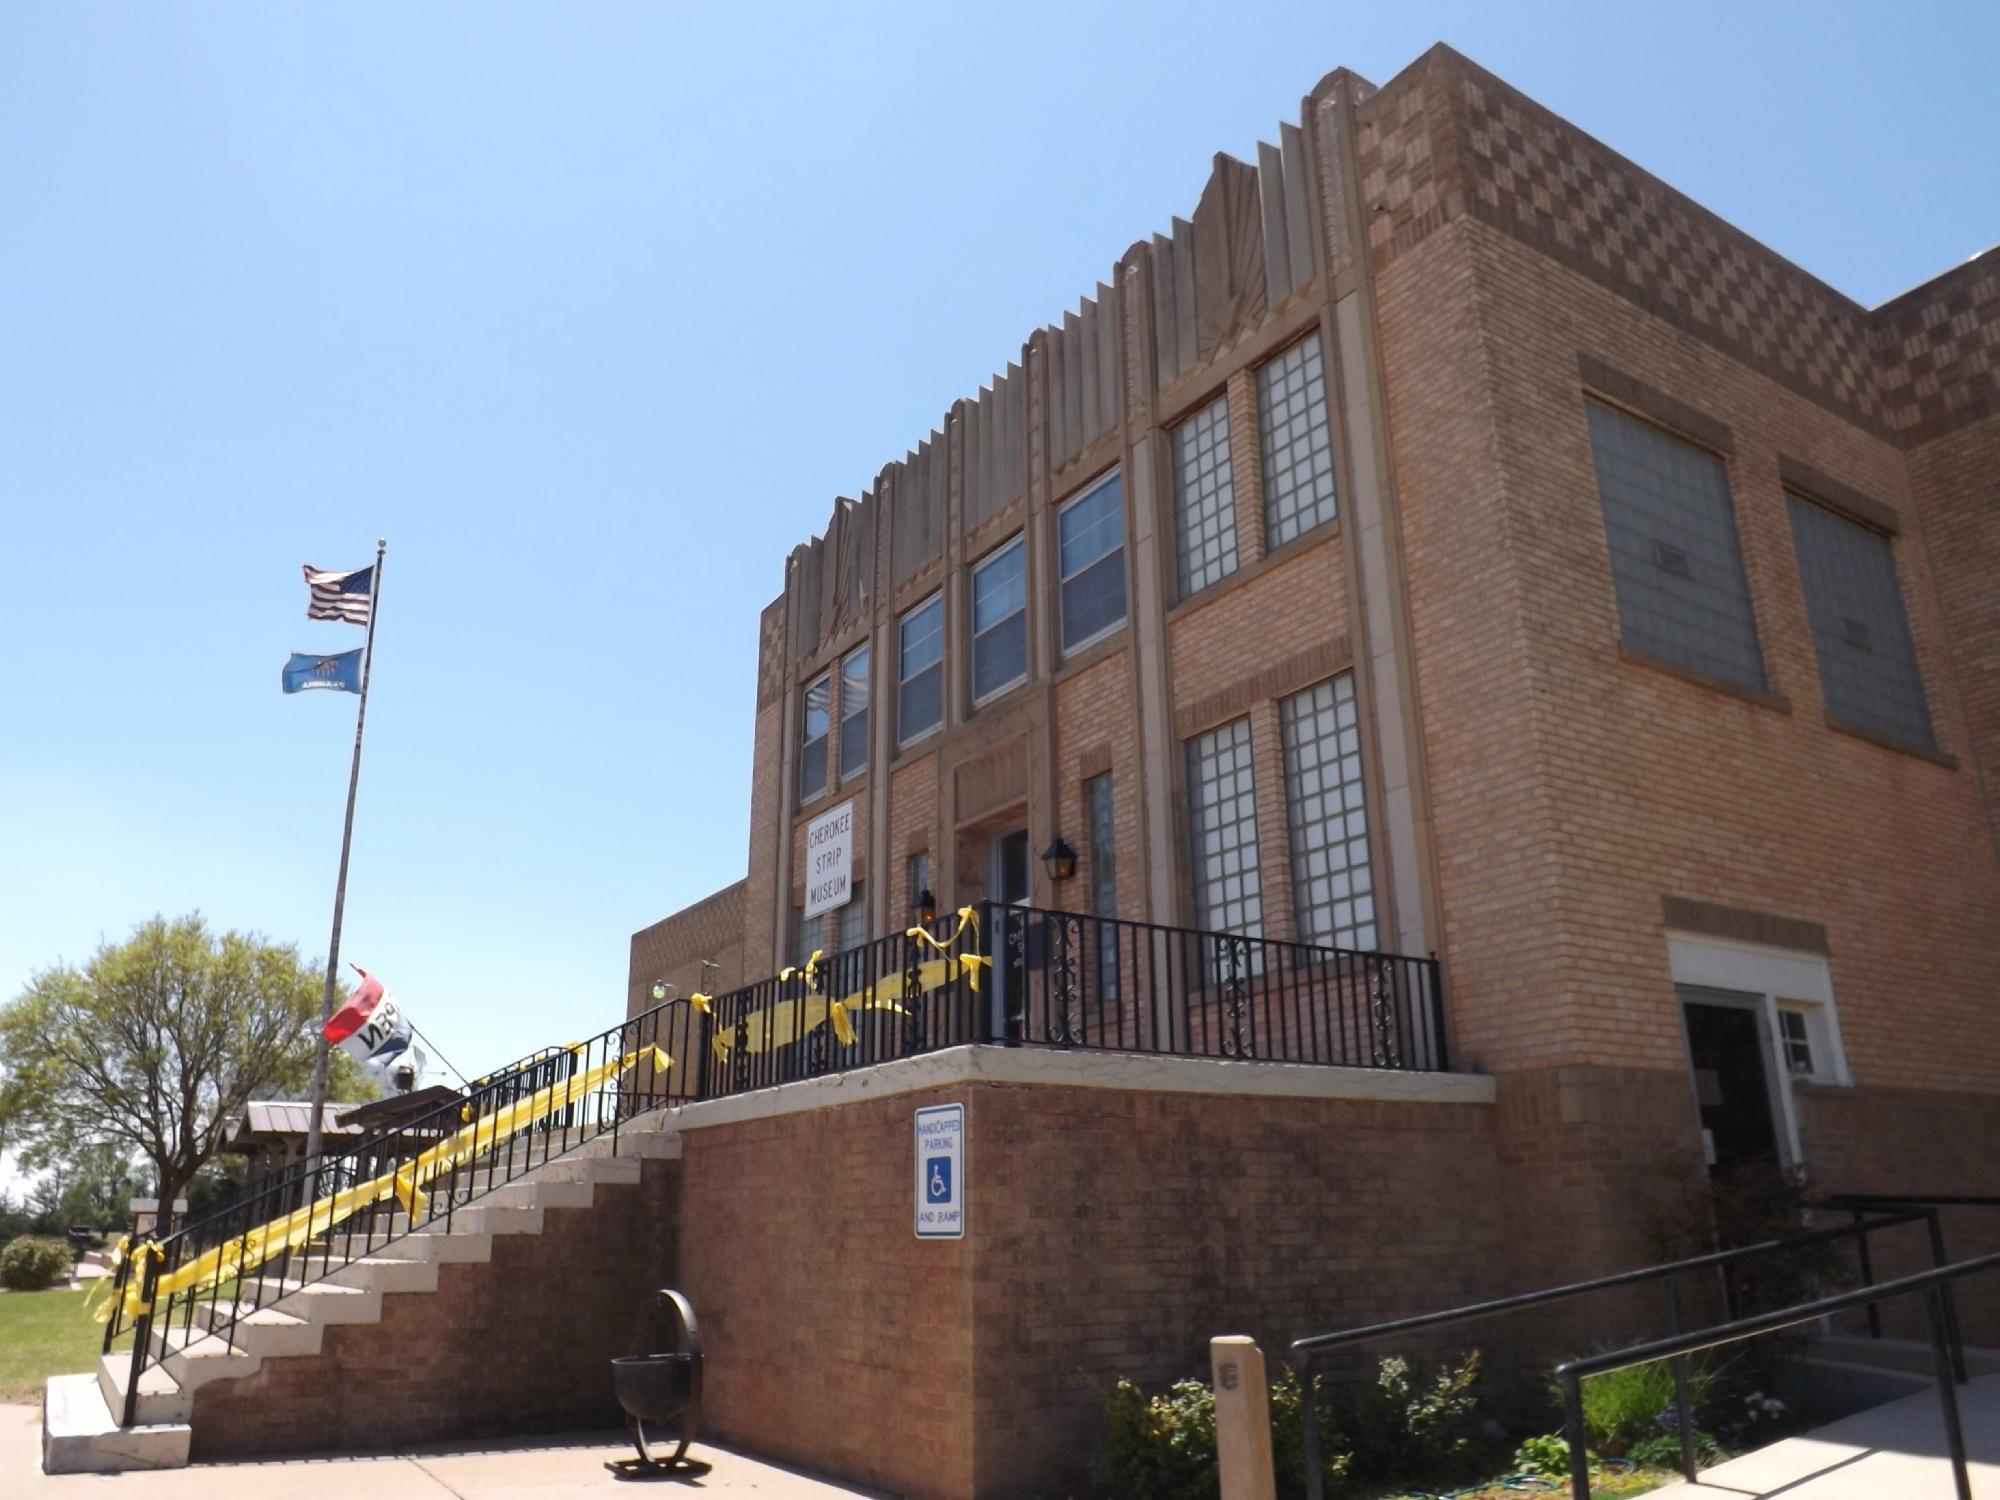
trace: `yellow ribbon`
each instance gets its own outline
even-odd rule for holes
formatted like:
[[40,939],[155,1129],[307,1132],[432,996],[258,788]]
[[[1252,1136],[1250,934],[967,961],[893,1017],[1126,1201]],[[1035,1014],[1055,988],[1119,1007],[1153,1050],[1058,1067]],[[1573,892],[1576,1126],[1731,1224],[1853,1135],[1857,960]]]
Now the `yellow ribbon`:
[[990,968],[992,960],[974,951],[955,955],[953,951],[969,928],[976,940],[978,933],[977,908],[966,906],[957,909],[958,926],[950,936],[941,940],[935,937],[919,924],[906,929],[907,937],[920,941],[940,953],[956,959],[966,975],[970,989],[976,993],[980,988],[979,975],[981,968]]
[[[360,1209],[395,1196],[414,1222],[424,1216],[429,1201],[420,1188],[451,1168],[491,1150],[501,1139],[568,1105],[650,1056],[656,1068],[669,1068],[673,1060],[655,1046],[612,1059],[463,1128],[398,1169],[329,1196],[226,1241],[156,1281],[156,1296],[207,1287],[255,1269],[287,1250],[298,1249]],[[127,1280],[122,1303],[128,1320],[142,1315],[151,1308],[142,1296],[144,1256],[164,1258],[164,1248],[149,1239],[132,1248],[133,1266]]]

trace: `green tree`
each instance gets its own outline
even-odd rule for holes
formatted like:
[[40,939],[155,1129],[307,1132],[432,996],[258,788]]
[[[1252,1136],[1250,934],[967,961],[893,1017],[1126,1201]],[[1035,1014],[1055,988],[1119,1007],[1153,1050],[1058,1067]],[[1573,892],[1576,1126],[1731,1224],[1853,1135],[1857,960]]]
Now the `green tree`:
[[[310,1086],[324,971],[302,963],[296,948],[233,931],[216,936],[198,913],[174,920],[154,917],[121,944],[103,944],[81,968],[61,964],[36,974],[18,997],[0,1008],[0,1132],[31,1169],[88,1162],[97,1151],[150,1162],[156,1196],[170,1205],[220,1147],[228,1119],[254,1097],[300,1097]],[[340,1100],[373,1098],[375,1089],[345,1055],[336,1052],[328,1096]]]

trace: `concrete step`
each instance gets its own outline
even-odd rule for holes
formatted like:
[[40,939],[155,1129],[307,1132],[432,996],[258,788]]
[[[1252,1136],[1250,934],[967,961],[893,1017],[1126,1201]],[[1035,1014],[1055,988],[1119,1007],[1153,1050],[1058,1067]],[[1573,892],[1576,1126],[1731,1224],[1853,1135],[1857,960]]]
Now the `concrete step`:
[[[1857,1335],[1823,1335],[1814,1338],[1809,1345],[1808,1357],[1911,1374],[1930,1380],[1934,1375],[1934,1354],[1928,1341],[1884,1338],[1879,1340]],[[2000,1350],[1967,1345],[1963,1349],[1968,1377],[2000,1373]]]
[[435,1291],[437,1283],[437,1266],[434,1261],[393,1255],[385,1253],[356,1259],[344,1265],[336,1264],[325,1275],[324,1280],[335,1284],[356,1287],[377,1293],[402,1293]]
[[308,1317],[275,1307],[252,1308],[248,1303],[238,1304],[232,1320],[230,1303],[204,1304],[197,1321],[238,1348],[263,1357],[278,1357],[315,1354],[322,1348],[321,1325]]
[[191,1410],[192,1395],[202,1386],[216,1380],[240,1378],[255,1373],[263,1364],[263,1357],[213,1331],[203,1328],[177,1326],[161,1336],[165,1347],[159,1366],[172,1378]]
[[[169,1425],[185,1423],[191,1410],[191,1401],[182,1391],[178,1383],[162,1364],[151,1361],[141,1376],[133,1418],[138,1425]],[[113,1415],[123,1416],[126,1385],[130,1372],[130,1351],[121,1349],[101,1356],[94,1377],[104,1404]]]
[[192,1429],[186,1422],[152,1423],[121,1430],[95,1375],[86,1373],[53,1377],[46,1383],[43,1412],[42,1467],[47,1474],[112,1473],[130,1470],[179,1468],[188,1465]]
[[296,1278],[280,1282],[275,1278],[264,1278],[246,1286],[246,1296],[252,1295],[248,1287],[255,1286],[255,1299],[265,1308],[273,1307],[319,1324],[351,1324],[379,1321],[381,1308],[381,1291],[330,1281],[299,1282]]

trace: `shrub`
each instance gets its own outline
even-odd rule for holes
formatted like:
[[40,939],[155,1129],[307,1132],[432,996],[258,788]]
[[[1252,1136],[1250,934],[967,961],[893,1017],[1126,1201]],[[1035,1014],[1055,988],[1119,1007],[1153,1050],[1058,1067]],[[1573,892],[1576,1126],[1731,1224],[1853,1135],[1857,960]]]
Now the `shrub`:
[[[1658,1361],[1586,1377],[1582,1383],[1581,1402],[1586,1432],[1598,1449],[1613,1456],[1624,1456],[1629,1448],[1666,1430],[1677,1435],[1680,1416],[1676,1408],[1677,1394],[1672,1361]],[[1716,1379],[1716,1372],[1702,1361],[1691,1357],[1687,1362],[1687,1382],[1690,1401],[1696,1412]]]
[[72,1269],[72,1259],[68,1245],[63,1240],[25,1235],[12,1239],[0,1252],[0,1285],[15,1291],[41,1290],[68,1279]]
[[[1679,1470],[1681,1462],[1681,1444],[1677,1430],[1634,1443],[1624,1455],[1638,1467]],[[1697,1464],[1707,1466],[1720,1458],[1720,1447],[1715,1436],[1696,1428],[1694,1435]]]
[[[1382,1359],[1374,1383],[1349,1396],[1315,1381],[1321,1424],[1325,1493],[1342,1494],[1351,1479],[1398,1485],[1445,1482],[1466,1471],[1471,1440],[1461,1431],[1477,1402],[1470,1392],[1480,1364],[1475,1352],[1459,1365],[1430,1375],[1399,1358]],[[1097,1473],[1105,1493],[1121,1500],[1205,1500],[1218,1494],[1214,1399],[1208,1385],[1187,1379],[1150,1398],[1139,1386],[1121,1379],[1106,1402],[1107,1434],[1098,1456]],[[1271,1383],[1273,1462],[1280,1496],[1305,1494],[1304,1391],[1297,1374],[1287,1370]]]
[[1516,1471],[1523,1474],[1562,1478],[1567,1478],[1570,1471],[1570,1446],[1567,1439],[1557,1434],[1546,1434],[1526,1439],[1517,1450],[1512,1463]]
[[1120,1379],[1106,1402],[1107,1436],[1099,1457],[1098,1472],[1107,1493],[1123,1500],[1205,1500],[1219,1494],[1213,1393],[1207,1385],[1195,1380],[1178,1381],[1164,1394],[1148,1397],[1135,1383]]

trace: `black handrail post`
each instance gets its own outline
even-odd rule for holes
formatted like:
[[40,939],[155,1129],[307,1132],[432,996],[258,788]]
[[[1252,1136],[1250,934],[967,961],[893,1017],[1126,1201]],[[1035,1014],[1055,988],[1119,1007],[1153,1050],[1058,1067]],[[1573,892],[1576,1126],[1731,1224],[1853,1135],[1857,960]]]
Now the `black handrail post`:
[[[1675,1384],[1677,1421],[1679,1429],[1683,1475],[1689,1484],[1697,1483],[1697,1467],[1694,1434],[1694,1417],[1689,1397],[1686,1356],[1678,1356],[1672,1361]],[[1676,1277],[1670,1274],[1665,1281],[1666,1298],[1670,1333],[1678,1335],[1682,1330]]]
[[[1957,1384],[1964,1384],[1968,1379],[1956,1313],[1955,1296],[1948,1282],[1941,1287],[1942,1310],[1947,1344],[1952,1356],[1953,1371]],[[1948,1261],[1938,1210],[1934,1207],[1927,1210],[1926,1218],[1934,1269],[1943,1267]]]
[[1316,1391],[1317,1381],[1308,1360],[1301,1360],[1296,1368],[1303,1400],[1303,1437],[1306,1495],[1308,1500],[1324,1500],[1324,1472]]
[[1569,1448],[1571,1480],[1573,1500],[1590,1500],[1589,1459],[1582,1418],[1580,1377],[1568,1370],[1559,1371],[1564,1395],[1564,1429]]
[[1955,1382],[1964,1376],[1955,1371],[1948,1321],[1948,1304],[1943,1291],[1948,1282],[1938,1281],[1926,1288],[1926,1311],[1946,1438],[1958,1500],[1973,1500]]
[[[1864,1210],[1856,1209],[1852,1211],[1853,1223],[1856,1229],[1858,1250],[1858,1261],[1863,1286],[1872,1286],[1874,1282],[1867,1230],[1865,1226]],[[1870,1338],[1878,1341],[1883,1337],[1879,1304],[1870,1301],[1866,1310]]]
[[1433,951],[1428,958],[1434,1050],[1433,1068],[1441,1073],[1451,1071],[1447,1038],[1444,993],[1441,962]]
[[135,1425],[140,1380],[150,1353],[150,1342],[153,1320],[153,1301],[157,1288],[159,1259],[155,1254],[143,1254],[141,1258],[144,1262],[140,1272],[140,1313],[134,1324],[134,1342],[120,1427],[129,1429]]

